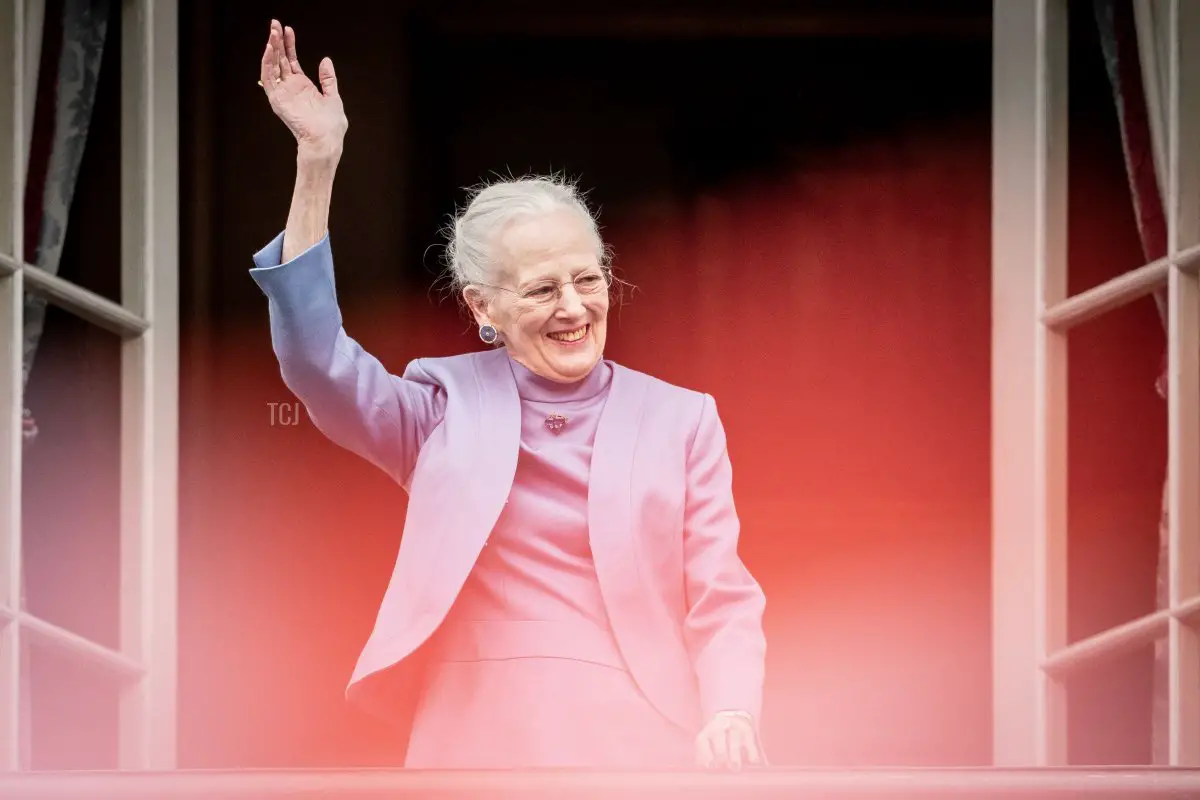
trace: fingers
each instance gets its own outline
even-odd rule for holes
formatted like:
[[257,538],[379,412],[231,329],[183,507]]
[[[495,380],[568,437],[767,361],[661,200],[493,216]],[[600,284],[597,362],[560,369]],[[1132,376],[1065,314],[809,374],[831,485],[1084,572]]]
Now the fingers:
[[268,42],[265,48],[260,69],[260,81],[263,87],[269,94],[277,83],[281,81],[283,77],[280,66],[283,50],[283,46],[277,26],[278,22],[272,21]]
[[709,729],[707,728],[696,737],[695,746],[696,762],[698,766],[704,769],[711,769],[716,766],[716,754],[713,749],[713,745],[709,733]]
[[269,92],[274,83],[275,59],[269,38],[265,47],[260,66],[260,76],[259,81],[264,90]]
[[727,761],[726,762],[730,768],[737,770],[741,769],[745,746],[744,741],[744,733],[740,726],[734,726],[726,732]]
[[284,28],[284,42],[286,61],[291,72],[298,74],[303,74],[297,55],[294,29],[289,26]]
[[734,725],[726,734],[728,745],[728,763],[731,768],[739,771],[744,763],[759,764],[759,753],[755,741],[754,733],[745,725]]
[[285,80],[292,72],[285,49],[283,28],[278,21],[272,19],[271,30],[271,42],[276,60],[280,80]]
[[337,81],[332,60],[328,57],[324,57],[320,63],[319,68],[319,79],[323,93],[328,96],[338,96],[338,90]]
[[766,760],[763,754],[760,746],[757,740],[757,736],[752,733],[745,738],[744,745],[745,753],[748,763],[757,766],[765,766]]
[[739,770],[746,764],[761,765],[765,763],[754,732],[748,725],[723,721],[706,726],[696,740],[696,761],[698,766],[705,769],[724,768]]
[[727,732],[727,724],[723,721],[714,721],[707,725],[696,739],[696,752],[698,765],[704,769],[727,768],[731,762]]

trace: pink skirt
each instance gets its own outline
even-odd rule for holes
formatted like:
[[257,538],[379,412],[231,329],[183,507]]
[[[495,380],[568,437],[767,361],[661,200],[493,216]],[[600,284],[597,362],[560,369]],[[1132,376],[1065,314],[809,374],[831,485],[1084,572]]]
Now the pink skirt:
[[425,769],[524,769],[547,768],[679,769],[693,766],[694,752],[691,736],[659,713],[642,693],[626,670],[569,658],[531,657],[500,660],[458,661],[434,661],[429,664],[424,693],[416,712],[405,767]]

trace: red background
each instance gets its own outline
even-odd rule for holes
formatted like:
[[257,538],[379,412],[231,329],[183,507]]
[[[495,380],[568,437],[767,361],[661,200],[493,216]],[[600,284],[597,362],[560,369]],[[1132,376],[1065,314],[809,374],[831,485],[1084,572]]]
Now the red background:
[[[612,320],[609,356],[630,366],[715,395],[727,428],[744,531],[742,554],[768,593],[767,745],[776,764],[984,764],[990,761],[990,57],[985,15],[982,36],[731,39],[538,39],[435,36],[404,12],[323,24],[324,5],[287,3],[306,65],[334,56],[352,122],[331,224],[347,329],[396,372],[412,357],[455,353],[479,345],[454,303],[433,292],[436,232],[463,187],[494,170],[566,169],[594,191],[621,276],[637,287]],[[266,23],[277,6],[262,2],[183,7],[182,148],[185,317],[181,404],[180,744],[182,766],[330,766],[395,762],[394,737],[345,706],[341,694],[392,568],[406,498],[383,474],[329,444],[308,424],[270,425],[270,404],[291,401],[270,351],[265,300],[245,273],[252,253],[282,227],[292,186],[288,141],[252,84]],[[1164,336],[1149,299],[1079,329],[1071,338],[1071,631],[1076,638],[1152,610],[1158,503],[1165,458],[1165,409],[1152,388]],[[26,518],[34,611],[91,636],[112,637],[115,496],[112,426],[117,410],[115,344],[59,321],[48,336],[29,395],[44,431],[27,467]],[[1071,291],[1080,291],[1141,262],[1112,105],[1089,16],[1073,20],[1070,215]],[[1148,759],[1150,660],[1145,651],[1088,672],[1072,685],[1073,758],[1095,764]],[[115,247],[112,205],[116,45],[111,46],[63,274],[77,278]],[[81,724],[83,699],[42,699],[43,764],[105,761],[111,715],[94,702],[94,724]],[[69,508],[50,493],[66,479],[85,498]],[[360,45],[383,30],[400,31],[388,49]],[[85,279],[115,294],[115,272]],[[80,415],[76,388],[86,387],[88,415]]]

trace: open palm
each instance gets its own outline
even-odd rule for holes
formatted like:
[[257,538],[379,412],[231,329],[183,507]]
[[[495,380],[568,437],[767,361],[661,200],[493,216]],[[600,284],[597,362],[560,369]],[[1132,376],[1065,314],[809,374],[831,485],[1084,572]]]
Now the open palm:
[[287,126],[300,146],[331,155],[340,154],[343,138],[348,127],[332,61],[327,57],[321,61],[318,69],[319,87],[304,74],[297,57],[294,30],[272,19],[269,37],[261,62],[260,80],[273,111]]

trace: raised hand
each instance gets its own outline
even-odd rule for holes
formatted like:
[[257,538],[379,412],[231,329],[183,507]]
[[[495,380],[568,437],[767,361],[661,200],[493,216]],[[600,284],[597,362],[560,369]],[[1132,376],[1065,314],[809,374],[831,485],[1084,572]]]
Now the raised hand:
[[327,57],[320,62],[318,69],[319,87],[305,75],[298,60],[294,30],[272,19],[268,42],[262,56],[260,82],[274,112],[285,124],[295,137],[301,157],[335,161],[340,158],[345,133],[348,127],[332,61]]

